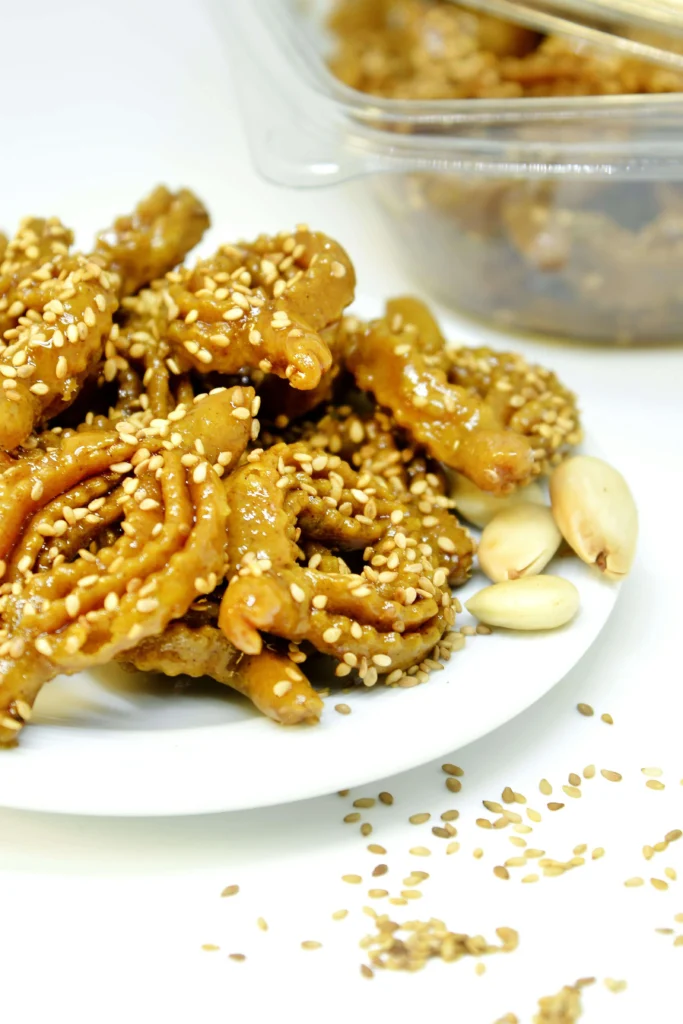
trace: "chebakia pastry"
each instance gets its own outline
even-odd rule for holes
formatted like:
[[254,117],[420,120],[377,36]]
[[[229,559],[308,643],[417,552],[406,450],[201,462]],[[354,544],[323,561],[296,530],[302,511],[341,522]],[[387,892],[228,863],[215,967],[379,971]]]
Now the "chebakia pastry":
[[454,515],[447,476],[452,467],[493,495],[507,495],[559,461],[581,436],[574,398],[551,373],[510,354],[447,346],[429,310],[415,299],[393,299],[380,319],[365,324],[345,313],[354,296],[354,267],[340,244],[306,227],[220,247],[214,256],[186,265],[181,263],[208,223],[207,212],[191,192],[159,189],[99,237],[89,256],[71,252],[72,234],[55,219],[27,219],[4,249],[0,280],[2,334],[0,420],[0,746],[15,744],[42,687],[56,677],[116,661],[138,671],[211,678],[249,699],[260,712],[283,725],[317,721],[325,704],[308,677],[308,659],[330,664],[328,675],[346,685],[407,687],[420,683],[451,653],[459,603],[451,591],[468,580],[475,550],[471,536]]

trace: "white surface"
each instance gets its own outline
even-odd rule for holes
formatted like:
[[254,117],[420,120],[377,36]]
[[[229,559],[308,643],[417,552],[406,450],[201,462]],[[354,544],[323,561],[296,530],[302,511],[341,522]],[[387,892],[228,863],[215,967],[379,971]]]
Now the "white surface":
[[[581,393],[587,426],[633,486],[640,507],[642,534],[637,564],[606,630],[580,664],[529,712],[454,756],[466,771],[462,793],[448,794],[438,762],[362,789],[363,795],[391,789],[397,803],[372,810],[373,838],[388,848],[386,886],[395,893],[413,866],[430,872],[423,900],[391,910],[397,919],[438,915],[455,929],[487,934],[502,923],[520,930],[521,948],[511,956],[488,959],[486,975],[476,978],[471,961],[431,965],[419,975],[383,974],[369,983],[358,975],[359,941],[371,923],[363,913],[373,860],[355,826],[341,824],[351,801],[332,796],[275,809],[174,820],[90,819],[0,811],[2,1017],[19,1024],[51,1020],[61,1011],[75,1024],[116,1021],[257,1021],[294,1014],[299,1021],[425,1019],[437,1014],[472,1024],[489,1024],[510,1010],[529,1023],[538,998],[585,974],[628,979],[628,991],[614,996],[600,985],[586,993],[583,1024],[639,1024],[651,1020],[679,1021],[681,949],[653,931],[683,910],[682,880],[665,892],[622,887],[629,875],[663,876],[664,865],[683,871],[683,840],[648,864],[639,851],[683,823],[680,642],[683,557],[680,540],[683,351],[612,352],[526,343],[521,348],[550,363]],[[87,231],[93,229],[159,179],[193,184],[214,210],[216,240],[307,219],[338,236],[353,252],[363,291],[379,295],[408,288],[389,240],[357,187],[331,195],[287,195],[251,179],[219,47],[200,12],[173,0],[105,5],[39,0],[29,6],[4,7],[0,83],[8,100],[3,108],[0,178],[4,224],[31,210],[55,210]],[[576,842],[605,846],[606,856],[562,878],[542,879],[537,886],[496,880],[491,868],[513,851],[506,834],[477,829],[482,799],[496,799],[508,783],[544,811],[537,781],[544,775],[558,786],[589,761],[624,773],[623,783],[585,782],[586,796],[545,819],[528,839],[554,857],[567,858]],[[458,806],[461,852],[446,858],[441,841],[406,820],[412,812]],[[663,793],[646,789],[640,767],[659,764],[665,771]],[[577,715],[578,700],[614,715],[614,727]],[[419,841],[435,851],[428,863],[407,853]],[[301,952],[299,942],[309,937],[325,943],[318,952]],[[341,873],[361,872],[364,886],[345,886]],[[221,888],[240,883],[240,895],[221,901]],[[328,915],[340,906],[353,912],[337,924]],[[267,918],[271,930],[263,935],[255,925],[258,914]],[[249,954],[246,964],[225,959],[233,950]],[[486,332],[463,327],[462,337],[483,337]],[[220,953],[200,951],[207,941],[221,945]],[[480,862],[470,856],[477,844],[487,851]],[[268,766],[273,775],[289,770],[278,761]]]
[[[192,814],[260,807],[329,793],[420,765],[491,732],[539,699],[578,662],[605,624],[615,604],[619,588],[603,580],[577,559],[557,559],[545,570],[571,580],[579,590],[582,603],[577,617],[563,629],[531,635],[500,631],[489,637],[473,637],[427,685],[406,690],[381,687],[341,695],[338,680],[317,728],[284,729],[267,720],[244,701],[228,698],[223,687],[190,685],[186,691],[173,693],[171,682],[130,675],[116,667],[57,681],[44,689],[36,705],[36,713],[16,750],[0,753],[0,803],[13,808],[78,814],[138,816]],[[478,572],[457,594],[463,603],[489,581]],[[336,714],[332,707],[342,700],[352,708],[352,717]],[[287,765],[287,771],[271,773],[272,763]],[[458,621],[460,625],[476,623],[466,612]],[[347,762],[350,748],[356,751],[352,765]]]

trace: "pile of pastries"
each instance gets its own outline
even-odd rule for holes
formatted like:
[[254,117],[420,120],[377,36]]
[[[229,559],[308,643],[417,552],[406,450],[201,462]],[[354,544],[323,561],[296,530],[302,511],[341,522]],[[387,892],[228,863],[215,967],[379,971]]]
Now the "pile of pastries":
[[456,471],[488,494],[508,495],[556,465],[581,438],[576,402],[552,373],[509,353],[448,346],[428,309],[415,299],[393,299],[380,319],[366,323],[344,313],[354,298],[355,268],[341,245],[305,226],[255,241],[221,245],[213,256],[183,263],[210,223],[206,210],[193,193],[160,187],[98,237],[87,255],[72,250],[73,233],[56,219],[26,219],[0,252],[0,745],[14,745],[42,686],[54,678],[118,660],[141,671],[211,677],[247,696],[260,711],[285,725],[319,719],[324,702],[307,677],[307,663],[325,657],[342,685],[415,686],[449,653],[459,603],[450,591],[469,578],[475,544],[452,510],[449,474]]

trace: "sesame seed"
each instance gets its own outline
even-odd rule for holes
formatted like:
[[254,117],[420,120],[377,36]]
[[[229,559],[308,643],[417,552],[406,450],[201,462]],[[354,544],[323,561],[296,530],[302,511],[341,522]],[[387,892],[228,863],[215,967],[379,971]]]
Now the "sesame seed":
[[622,780],[622,775],[617,772],[605,769],[601,769],[600,773],[603,777],[609,781],[613,782],[617,782]]
[[594,709],[589,705],[585,703],[577,703],[577,709],[581,715],[586,717],[590,717],[594,715]]
[[239,885],[233,885],[226,886],[221,893],[221,897],[227,897],[235,895],[239,893],[240,889]]
[[295,583],[291,583],[289,587],[292,598],[298,603],[302,603],[306,600],[306,596],[305,592],[299,585]]
[[342,876],[342,881],[343,881],[349,884],[362,884],[362,876],[355,874],[347,874]]
[[335,711],[343,715],[347,715],[351,713],[351,707],[347,704],[341,703],[334,706]]

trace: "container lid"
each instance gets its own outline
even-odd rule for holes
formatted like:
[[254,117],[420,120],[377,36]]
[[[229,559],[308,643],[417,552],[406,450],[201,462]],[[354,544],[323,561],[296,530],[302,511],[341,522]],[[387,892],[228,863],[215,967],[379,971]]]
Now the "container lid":
[[653,63],[674,70],[683,71],[683,0],[570,0],[451,0],[463,6],[548,34],[563,35],[578,44],[587,44]]

